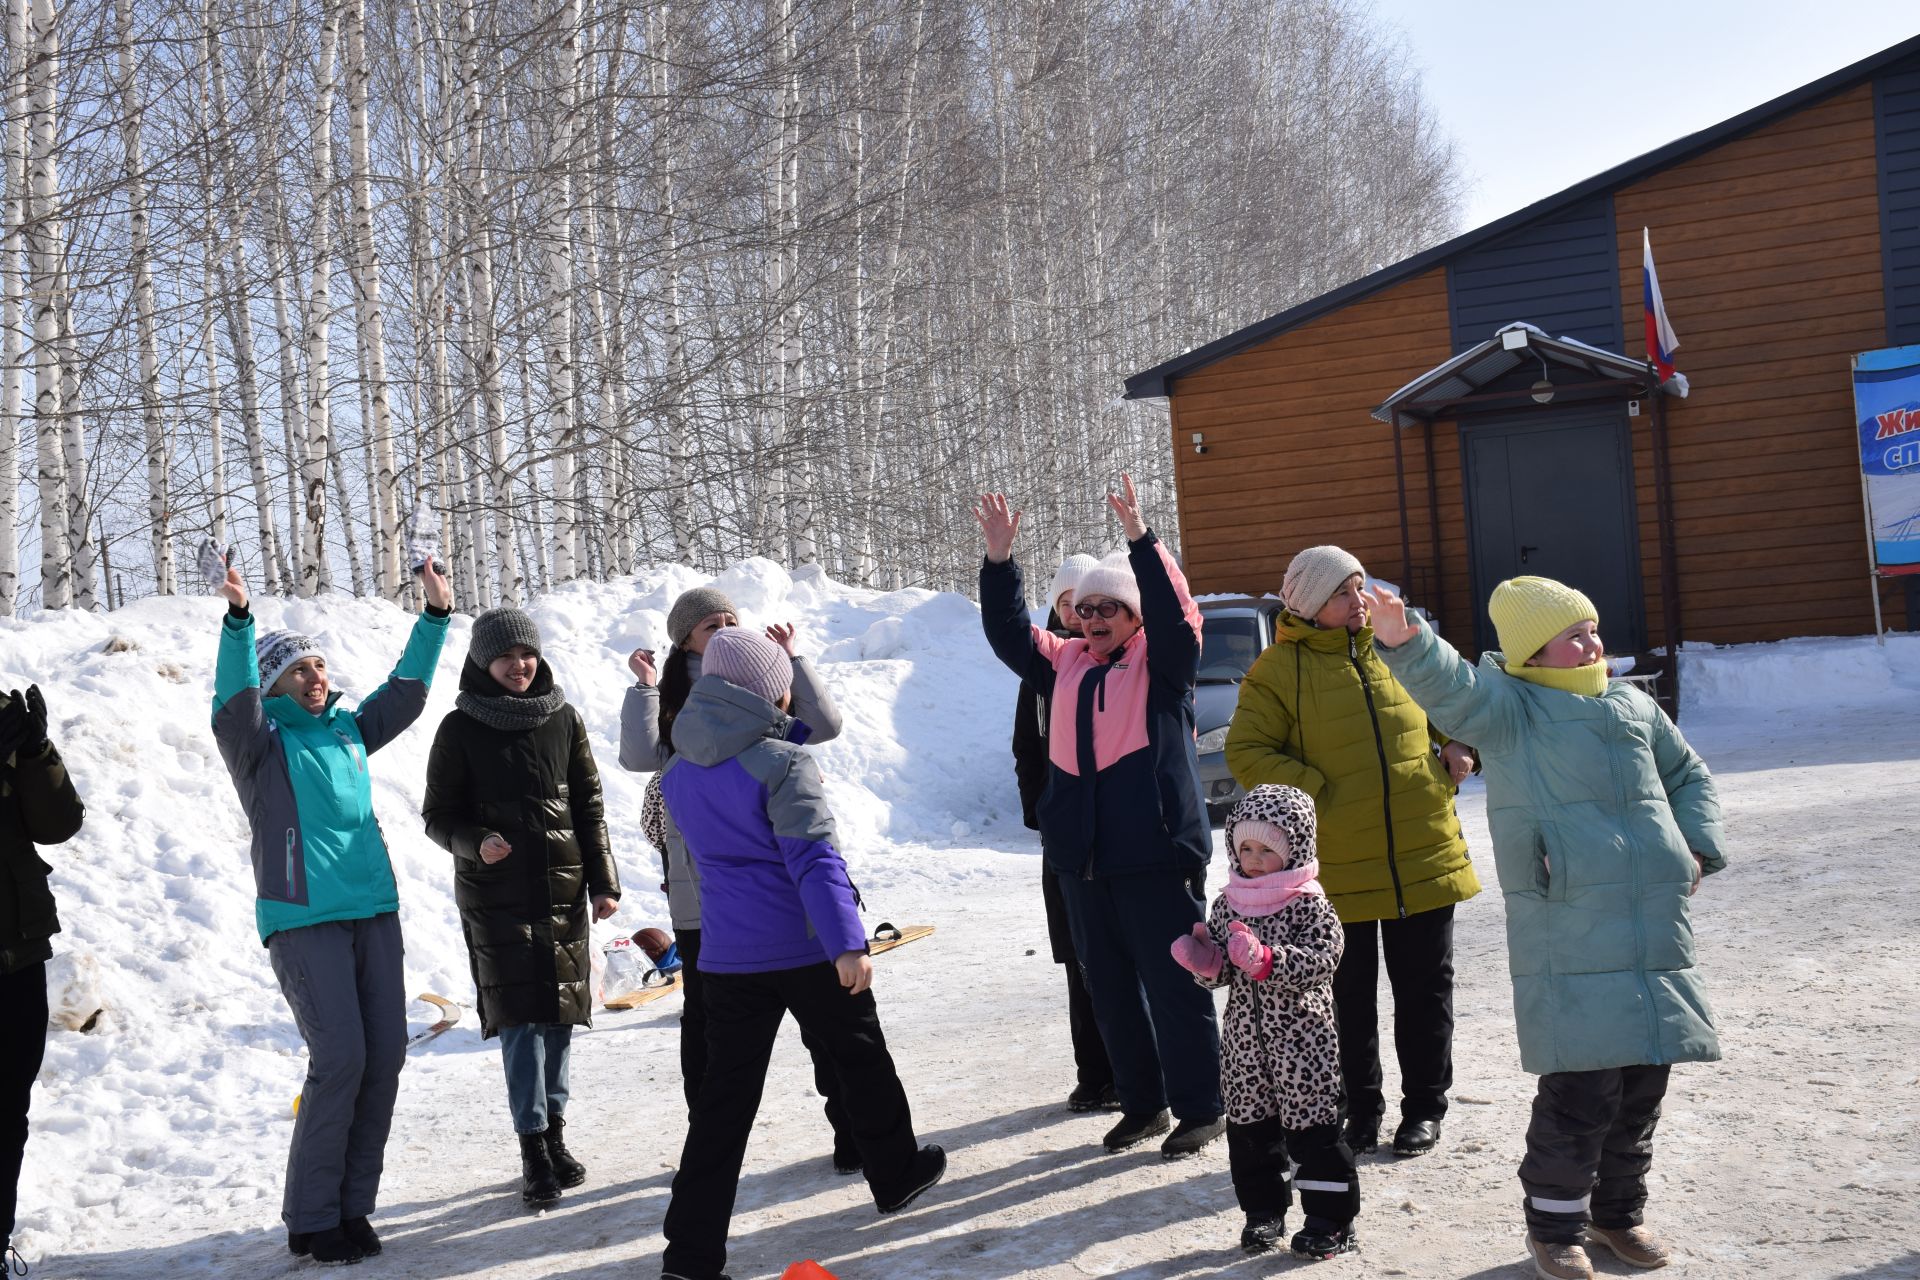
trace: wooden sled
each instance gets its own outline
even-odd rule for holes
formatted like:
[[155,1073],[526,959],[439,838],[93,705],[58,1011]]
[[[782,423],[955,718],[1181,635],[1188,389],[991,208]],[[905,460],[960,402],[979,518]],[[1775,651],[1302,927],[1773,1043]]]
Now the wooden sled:
[[670,975],[661,975],[658,970],[650,970],[643,979],[642,989],[623,994],[604,1001],[604,1007],[609,1010],[624,1011],[640,1007],[680,991],[683,985],[681,972],[677,971]]
[[898,947],[924,938],[935,933],[935,925],[915,925],[897,926],[889,922],[881,922],[868,940],[869,955],[879,955]]

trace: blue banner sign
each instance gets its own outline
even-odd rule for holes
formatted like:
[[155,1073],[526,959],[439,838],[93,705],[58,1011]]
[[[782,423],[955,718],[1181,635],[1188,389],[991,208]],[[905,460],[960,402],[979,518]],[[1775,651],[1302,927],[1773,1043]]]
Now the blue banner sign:
[[1878,572],[1884,575],[1920,573],[1920,346],[1907,346],[1864,353],[1854,358],[1853,377],[1859,445],[1869,524]]

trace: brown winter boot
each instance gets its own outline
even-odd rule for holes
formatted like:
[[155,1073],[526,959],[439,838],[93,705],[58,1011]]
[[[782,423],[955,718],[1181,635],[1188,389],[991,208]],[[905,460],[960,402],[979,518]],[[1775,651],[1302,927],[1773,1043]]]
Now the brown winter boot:
[[1630,1266],[1643,1269],[1655,1269],[1667,1266],[1671,1260],[1671,1249],[1642,1224],[1618,1228],[1606,1228],[1590,1224],[1587,1230],[1589,1243],[1602,1245],[1611,1250],[1618,1259]]
[[1543,1280],[1595,1280],[1588,1257],[1581,1245],[1543,1242],[1528,1236],[1527,1245],[1536,1276]]

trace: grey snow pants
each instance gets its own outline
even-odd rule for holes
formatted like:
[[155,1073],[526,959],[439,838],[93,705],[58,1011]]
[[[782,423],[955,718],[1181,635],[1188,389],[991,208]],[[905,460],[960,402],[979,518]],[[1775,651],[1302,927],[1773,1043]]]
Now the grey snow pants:
[[271,963],[310,1055],[287,1165],[282,1216],[290,1232],[313,1233],[337,1227],[343,1220],[370,1215],[374,1209],[407,1035],[402,963],[403,945],[397,912],[368,918],[324,923],[276,932],[267,941]]

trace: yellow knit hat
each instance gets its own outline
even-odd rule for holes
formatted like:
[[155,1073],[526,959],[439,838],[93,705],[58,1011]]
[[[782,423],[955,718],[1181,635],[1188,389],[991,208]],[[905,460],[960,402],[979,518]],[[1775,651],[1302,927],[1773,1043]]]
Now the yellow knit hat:
[[1597,609],[1583,593],[1555,580],[1525,575],[1504,581],[1494,589],[1487,608],[1509,669],[1521,667],[1559,633],[1586,619],[1598,623]]

